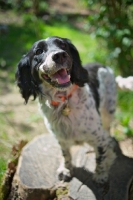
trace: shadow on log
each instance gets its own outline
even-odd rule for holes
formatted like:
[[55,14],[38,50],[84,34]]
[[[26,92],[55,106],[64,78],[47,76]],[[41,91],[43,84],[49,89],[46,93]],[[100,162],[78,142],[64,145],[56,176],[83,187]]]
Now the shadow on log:
[[122,155],[121,151],[116,141],[116,146],[117,158],[115,162],[110,171],[109,177],[109,181],[107,184],[100,186],[93,182],[92,177],[96,166],[95,159],[95,154],[92,148],[86,144],[83,146],[73,146],[71,150],[72,157],[72,161],[74,168],[74,175],[70,182],[66,183],[60,182],[57,177],[56,171],[61,161],[62,155],[60,147],[57,141],[53,136],[49,135],[42,135],[37,137],[26,145],[23,149],[18,163],[17,170],[15,174],[13,179],[11,191],[7,199],[8,200],[67,200],[71,199],[78,200],[133,200],[133,159]]

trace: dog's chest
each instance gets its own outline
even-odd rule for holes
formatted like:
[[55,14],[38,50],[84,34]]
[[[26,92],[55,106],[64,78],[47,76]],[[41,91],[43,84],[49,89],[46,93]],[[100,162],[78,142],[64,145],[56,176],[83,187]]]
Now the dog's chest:
[[66,117],[62,112],[64,108],[63,102],[59,107],[55,107],[51,106],[50,107],[46,106],[46,103],[44,106],[44,103],[40,104],[44,115],[44,119],[46,127],[48,128],[50,132],[54,133],[58,139],[65,139],[63,138],[79,141],[85,140],[86,136],[90,130],[94,125],[93,126],[96,117],[95,108],[95,103],[91,93],[90,90],[84,90],[74,94],[69,100],[68,102],[68,106],[70,110],[70,112]]

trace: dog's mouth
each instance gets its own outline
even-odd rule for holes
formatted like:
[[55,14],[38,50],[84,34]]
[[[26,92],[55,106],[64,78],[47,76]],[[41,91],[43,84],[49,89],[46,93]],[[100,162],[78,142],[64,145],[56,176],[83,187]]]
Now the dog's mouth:
[[62,88],[67,87],[71,84],[70,77],[70,71],[63,68],[59,70],[58,71],[51,75],[45,74],[44,73],[41,75],[43,79],[53,86],[58,88]]

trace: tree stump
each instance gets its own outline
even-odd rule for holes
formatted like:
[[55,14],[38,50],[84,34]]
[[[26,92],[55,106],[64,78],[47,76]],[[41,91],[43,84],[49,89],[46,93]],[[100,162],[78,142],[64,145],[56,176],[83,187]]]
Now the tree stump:
[[62,155],[60,147],[56,139],[52,135],[46,134],[48,135],[42,135],[37,137],[30,142],[23,148],[18,164],[17,169],[12,182],[12,187],[9,195],[7,200],[71,200],[69,199],[78,200],[133,200],[133,181],[131,181],[133,174],[133,159],[127,157],[122,154],[116,142],[116,149],[117,157],[110,171],[109,178],[109,182],[104,185],[98,185],[92,180],[92,176],[94,172],[96,164],[95,161],[95,154],[92,147],[86,144],[83,146],[73,146],[71,150],[72,159],[72,163],[74,167],[74,173],[72,178],[70,182],[64,183],[58,180],[56,172],[61,162]]

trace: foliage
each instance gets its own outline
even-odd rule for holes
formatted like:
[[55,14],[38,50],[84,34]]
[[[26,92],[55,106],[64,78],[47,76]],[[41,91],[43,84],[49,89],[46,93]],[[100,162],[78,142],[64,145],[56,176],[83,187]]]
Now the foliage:
[[48,5],[46,1],[40,0],[32,0],[34,1],[30,0],[5,0],[7,1],[2,0],[0,3],[1,8],[4,9],[15,9],[17,11],[29,11],[34,14],[36,15],[40,14],[40,13],[45,11],[48,7]]
[[118,73],[120,73],[124,76],[128,76],[132,74],[133,74],[133,69],[132,65],[133,61],[133,41],[132,37],[133,33],[133,24],[132,20],[133,16],[133,1],[129,0],[120,0],[116,1],[112,0],[99,0],[101,1],[95,0],[85,0],[88,5],[88,6],[91,11],[91,13],[88,18],[89,27],[92,29],[92,34],[96,37],[101,38],[106,41],[106,46],[109,52],[109,54],[107,58],[109,62],[110,63],[118,67]]
[[[102,49],[99,53],[97,50],[98,46],[98,42],[93,38],[86,33],[84,33],[80,31],[78,31],[66,22],[65,24],[61,22],[55,21],[53,21],[49,24],[45,24],[43,20],[39,19],[34,15],[29,14],[25,14],[21,16],[23,17],[23,23],[19,25],[13,24],[8,25],[8,32],[5,34],[1,34],[0,49],[0,65],[1,69],[0,70],[9,70],[9,75],[12,81],[14,81],[14,75],[17,63],[18,63],[23,54],[25,54],[31,47],[34,42],[40,39],[55,35],[63,37],[66,37],[73,41],[74,44],[80,52],[81,59],[83,63],[95,61],[95,57],[100,62],[102,62],[104,57],[106,56],[106,51]],[[82,38],[82,40],[79,39]]]
[[127,137],[133,137],[133,105],[133,92],[129,91],[118,91],[118,100],[116,116],[117,123],[117,127],[114,132],[115,132],[115,137],[118,139],[125,139]]
[[[90,14],[88,17],[88,26],[93,36],[102,39],[98,41],[100,50],[104,46],[108,51],[108,56],[101,60],[105,63],[112,66],[116,66],[116,72],[121,74],[124,76],[128,76],[133,73],[132,62],[133,64],[133,41],[132,37],[133,33],[133,24],[132,20],[133,16],[133,0],[120,0],[116,1],[112,0],[86,0],[82,1],[80,0],[78,1],[84,3],[88,6]],[[24,11],[22,12],[33,14],[33,17],[40,16],[44,16],[44,14],[48,15],[44,17],[48,18],[52,16],[52,11],[48,5],[48,1],[40,0],[5,0],[7,1],[2,0],[0,3],[0,6],[5,9],[6,8],[10,8],[14,9],[18,12]],[[59,16],[59,21],[63,20],[67,21],[66,15],[61,15],[63,16]],[[58,18],[58,15],[59,14],[54,15]],[[97,57],[94,59],[98,61]]]

